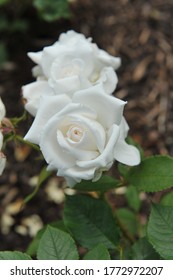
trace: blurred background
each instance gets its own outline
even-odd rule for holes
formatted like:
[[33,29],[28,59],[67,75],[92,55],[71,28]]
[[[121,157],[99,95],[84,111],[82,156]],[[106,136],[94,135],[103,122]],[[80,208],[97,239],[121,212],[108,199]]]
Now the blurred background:
[[[125,115],[130,127],[130,136],[143,147],[146,156],[156,154],[168,154],[173,156],[173,34],[173,0],[109,0],[105,1],[91,0],[0,0],[0,95],[6,106],[6,116],[10,118],[20,117],[24,111],[21,95],[21,86],[33,81],[31,70],[34,65],[27,55],[27,51],[39,51],[45,46],[54,43],[62,32],[72,29],[83,34],[87,37],[92,37],[94,42],[112,55],[121,57],[122,65],[118,71],[119,83],[114,95],[128,102],[125,111]],[[3,174],[0,178],[0,250],[25,250],[30,240],[43,225],[51,222],[61,217],[64,197],[62,189],[63,181],[56,178],[52,178],[46,182],[39,192],[26,206],[21,209],[23,199],[32,192],[38,179],[38,174],[43,164],[38,160],[39,155],[27,146],[13,141],[8,143],[5,152],[7,159],[7,165]],[[18,133],[23,137],[32,121],[32,117],[19,124]],[[124,200],[119,199],[119,206],[124,206]],[[141,216],[144,210],[141,206]]]

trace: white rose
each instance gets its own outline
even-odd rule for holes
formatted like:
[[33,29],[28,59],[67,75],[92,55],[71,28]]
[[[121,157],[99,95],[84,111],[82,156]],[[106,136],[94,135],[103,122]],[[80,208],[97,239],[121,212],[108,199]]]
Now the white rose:
[[32,125],[25,138],[27,140],[39,145],[50,170],[58,170],[57,175],[65,178],[69,186],[73,186],[82,180],[95,180],[99,179],[102,173],[110,168],[115,160],[128,165],[137,165],[140,161],[139,151],[133,146],[127,144],[125,140],[128,130],[128,126],[123,116],[123,110],[126,103],[110,95],[106,95],[102,86],[98,85],[91,88],[79,91],[73,94],[72,100],[66,95],[49,96],[44,96],[41,100],[39,109]]
[[[4,155],[1,151],[1,150],[3,143],[3,135],[1,131],[1,128],[0,131],[0,175],[1,175],[5,167],[6,161],[6,159]],[[5,108],[5,107],[0,97],[0,129],[1,127],[1,122],[5,116],[6,111]]]
[[26,108],[34,117],[39,105],[40,96],[42,93],[59,95],[60,94],[66,94],[72,97],[73,93],[78,90],[87,88],[100,83],[103,85],[104,89],[107,94],[112,94],[116,87],[118,79],[115,71],[120,65],[120,58],[114,57],[110,55],[106,52],[98,48],[97,45],[91,42],[91,38],[86,39],[85,36],[74,31],[69,31],[66,33],[62,33],[57,41],[52,46],[46,47],[42,51],[34,53],[32,52],[28,53],[29,57],[38,65],[33,68],[33,75],[37,78],[36,82],[32,83],[32,86],[26,85],[22,88],[23,96],[27,100]]

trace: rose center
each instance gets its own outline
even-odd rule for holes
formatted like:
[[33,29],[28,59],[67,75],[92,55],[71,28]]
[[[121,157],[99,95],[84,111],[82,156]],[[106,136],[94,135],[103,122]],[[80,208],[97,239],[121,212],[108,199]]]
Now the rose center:
[[71,126],[68,130],[66,134],[69,139],[75,142],[78,142],[82,139],[83,135],[83,131],[81,127],[75,126]]
[[78,65],[74,64],[70,64],[65,66],[62,68],[61,74],[61,78],[69,77],[75,75],[79,75],[80,71],[80,67]]

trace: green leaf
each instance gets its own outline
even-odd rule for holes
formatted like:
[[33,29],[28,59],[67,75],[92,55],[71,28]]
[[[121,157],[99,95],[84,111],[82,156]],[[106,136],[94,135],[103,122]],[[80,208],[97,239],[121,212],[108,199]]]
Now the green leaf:
[[[39,244],[40,240],[42,237],[47,228],[48,225],[44,226],[41,230],[40,229],[34,238],[29,245],[26,252],[28,254],[31,256],[35,256],[38,249]],[[61,221],[54,222],[49,224],[49,226],[60,229],[61,230],[65,232],[66,232],[66,229],[64,225],[63,221],[59,220]]]
[[113,249],[117,246],[119,239],[119,230],[113,217],[112,212],[107,203],[102,200],[96,199],[90,196],[84,195],[77,195],[73,196],[67,196],[66,199],[64,213],[64,221],[65,225],[69,230],[77,241],[84,247],[90,249],[100,243],[104,244],[108,248]]
[[40,14],[44,20],[48,21],[52,21],[57,20],[61,18],[69,18],[71,15],[69,7],[69,3],[68,0],[50,0],[52,1],[44,0],[34,0],[33,4]]
[[157,192],[168,188],[172,186],[173,186],[173,158],[172,158],[168,156],[151,156],[153,157],[149,157],[142,161],[140,165],[135,167],[131,168],[126,178],[128,182],[136,187],[140,190],[147,192]]
[[164,259],[173,260],[173,207],[164,206],[157,204],[153,204],[147,228],[147,236],[149,241],[157,252],[161,255]]
[[110,256],[109,252],[105,246],[106,245],[100,244],[99,244],[93,248],[93,249],[86,253],[83,259],[86,260],[110,260]]
[[172,206],[173,208],[173,192],[171,192],[166,194],[161,198],[160,203],[161,205],[166,206]]
[[132,259],[137,260],[153,260],[160,259],[160,257],[157,253],[153,248],[151,244],[150,244],[146,238],[147,237],[144,237],[140,239],[135,243],[133,244],[132,249]]
[[139,211],[141,204],[141,202],[139,196],[139,192],[137,188],[131,185],[129,187],[128,185],[125,195],[128,202],[128,204],[131,208],[137,212]]
[[0,0],[0,5],[3,5],[9,2],[9,0]]
[[135,214],[130,210],[126,208],[121,208],[116,210],[115,214],[118,219],[120,224],[121,224],[124,229],[124,230],[133,240],[133,236],[137,234],[138,230],[138,222]]
[[31,260],[31,257],[28,255],[24,253],[16,251],[1,251],[0,254],[0,260]]
[[24,200],[24,203],[27,203],[36,195],[40,188],[42,184],[52,173],[51,171],[47,171],[47,167],[44,167],[41,171],[40,176],[39,174],[38,182],[33,192],[27,196]]
[[39,245],[37,255],[38,260],[77,260],[78,258],[78,254],[76,246],[74,242],[74,241],[69,234],[62,231],[58,229],[48,226],[41,239]]
[[82,181],[82,182],[75,185],[74,189],[80,190],[83,191],[99,191],[104,192],[111,189],[118,187],[121,183],[120,181],[110,176],[104,175],[99,180],[95,182],[87,181]]

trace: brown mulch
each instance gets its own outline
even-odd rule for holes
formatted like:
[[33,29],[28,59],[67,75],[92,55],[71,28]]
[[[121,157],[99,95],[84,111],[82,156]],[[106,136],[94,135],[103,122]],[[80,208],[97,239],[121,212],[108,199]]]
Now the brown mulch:
[[[122,66],[118,71],[119,83],[114,95],[128,101],[125,111],[125,115],[130,127],[130,134],[143,148],[146,155],[159,154],[169,154],[173,156],[173,71],[173,37],[172,33],[173,23],[172,19],[173,13],[173,0],[152,0],[148,1],[128,0],[109,0],[105,1],[95,0],[77,0],[70,3],[73,15],[70,20],[62,20],[52,23],[47,23],[39,19],[32,8],[21,15],[30,21],[30,26],[27,34],[16,33],[12,36],[8,34],[2,34],[9,51],[9,61],[3,65],[0,71],[0,94],[7,108],[7,117],[13,117],[22,115],[23,109],[20,93],[21,86],[32,81],[31,70],[33,65],[26,55],[27,51],[34,51],[42,49],[43,47],[56,41],[61,32],[73,29],[86,35],[93,37],[93,41],[97,43],[99,47],[104,49],[113,55],[122,57]],[[26,224],[26,218],[30,217],[37,220],[38,229],[44,223],[49,223],[61,216],[62,206],[59,202],[48,198],[45,188],[41,189],[38,195],[19,212],[20,206],[24,199],[32,190],[32,184],[41,167],[37,153],[29,150],[23,146],[16,146],[11,142],[6,153],[8,162],[6,169],[0,179],[0,211],[1,219],[0,250],[25,250],[29,241],[34,233],[29,232],[32,226]],[[27,124],[20,124],[19,131],[24,136],[32,120],[30,119]],[[14,12],[10,10],[10,15]]]

